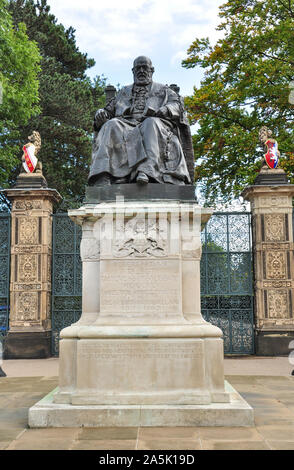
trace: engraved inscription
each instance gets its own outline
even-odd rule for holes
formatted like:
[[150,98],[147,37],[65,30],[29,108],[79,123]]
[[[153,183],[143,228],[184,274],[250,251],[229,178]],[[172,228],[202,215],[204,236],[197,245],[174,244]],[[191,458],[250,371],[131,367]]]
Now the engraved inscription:
[[167,261],[159,260],[145,260],[143,264],[138,260],[129,261],[125,260],[121,261],[102,261],[101,274],[101,312],[128,312],[152,314],[157,313],[176,313],[179,311],[180,295],[180,278],[179,265],[176,260]]
[[102,342],[99,344],[84,344],[80,345],[80,350],[79,355],[89,358],[93,358],[113,362],[123,362],[127,359],[167,359],[171,360],[184,359],[191,359],[199,357],[202,352],[201,343],[191,342],[192,343],[175,344],[175,342],[166,342],[158,343],[152,342],[145,343],[141,342],[136,344],[128,342],[128,343],[117,342],[111,341],[111,343]]

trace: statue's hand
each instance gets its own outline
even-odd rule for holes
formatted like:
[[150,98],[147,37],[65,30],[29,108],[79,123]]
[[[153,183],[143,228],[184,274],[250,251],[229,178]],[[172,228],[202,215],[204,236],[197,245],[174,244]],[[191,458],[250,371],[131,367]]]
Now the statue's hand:
[[96,112],[95,117],[95,124],[99,127],[106,122],[109,118],[107,111],[103,109],[100,109]]
[[156,114],[158,117],[167,118],[168,118],[169,114],[168,109],[166,106],[164,106],[160,108],[159,109]]

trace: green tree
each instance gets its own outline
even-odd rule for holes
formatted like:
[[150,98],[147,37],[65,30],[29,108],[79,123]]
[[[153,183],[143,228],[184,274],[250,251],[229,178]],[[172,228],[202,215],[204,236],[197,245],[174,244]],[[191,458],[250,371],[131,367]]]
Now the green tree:
[[228,0],[220,9],[221,24],[216,28],[224,33],[213,48],[207,38],[197,38],[189,48],[183,66],[189,69],[200,65],[204,70],[204,77],[199,88],[194,87],[194,95],[185,99],[192,124],[198,122],[199,127],[193,138],[196,162],[195,176],[208,203],[212,203],[221,197],[224,202],[240,195],[241,190],[247,185],[252,184],[259,168],[259,162],[264,153],[258,142],[258,131],[263,124],[272,129],[275,138],[277,138],[282,156],[281,163],[293,183],[294,157],[293,132],[294,128],[294,106],[289,103],[289,85],[294,73],[294,0]]
[[18,127],[27,122],[30,117],[38,112],[38,78],[40,55],[36,43],[29,40],[24,23],[19,22],[14,29],[11,16],[8,10],[8,2],[5,0],[0,0],[0,111],[0,186],[4,186],[8,179],[12,170],[18,162],[17,153],[19,149],[17,141],[19,136]]
[[[98,76],[93,81],[86,75],[86,71],[95,64],[93,59],[88,58],[86,54],[80,52],[76,44],[75,31],[72,27],[65,29],[63,25],[58,23],[49,6],[45,0],[10,0],[10,9],[14,22],[18,23],[21,19],[26,24],[29,37],[37,42],[42,55],[41,70],[39,74],[40,88],[40,113],[21,128],[22,138],[24,142],[32,130],[39,130],[42,140],[42,146],[39,157],[43,165],[43,172],[49,186],[57,189],[70,205],[84,195],[84,187],[87,181],[91,152],[91,147],[93,120],[95,110],[104,105],[104,97],[105,79]],[[17,176],[17,169],[13,177]]]

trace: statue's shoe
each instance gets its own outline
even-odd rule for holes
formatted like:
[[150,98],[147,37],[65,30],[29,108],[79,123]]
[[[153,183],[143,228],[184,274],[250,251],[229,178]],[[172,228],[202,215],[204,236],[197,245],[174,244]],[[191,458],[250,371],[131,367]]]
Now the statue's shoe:
[[111,185],[111,179],[110,175],[106,173],[102,173],[102,174],[96,177],[94,184],[94,186],[100,186]]
[[141,172],[139,172],[137,178],[136,177],[136,182],[142,184],[147,184],[149,182],[149,178],[148,177],[145,173]]

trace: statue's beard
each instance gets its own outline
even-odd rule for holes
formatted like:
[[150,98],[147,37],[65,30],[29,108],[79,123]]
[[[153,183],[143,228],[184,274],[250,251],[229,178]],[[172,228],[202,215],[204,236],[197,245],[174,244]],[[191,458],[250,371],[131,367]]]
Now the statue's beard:
[[150,84],[152,80],[152,76],[150,75],[141,75],[140,77],[136,76],[135,75],[134,80],[135,84],[140,85],[146,85]]

